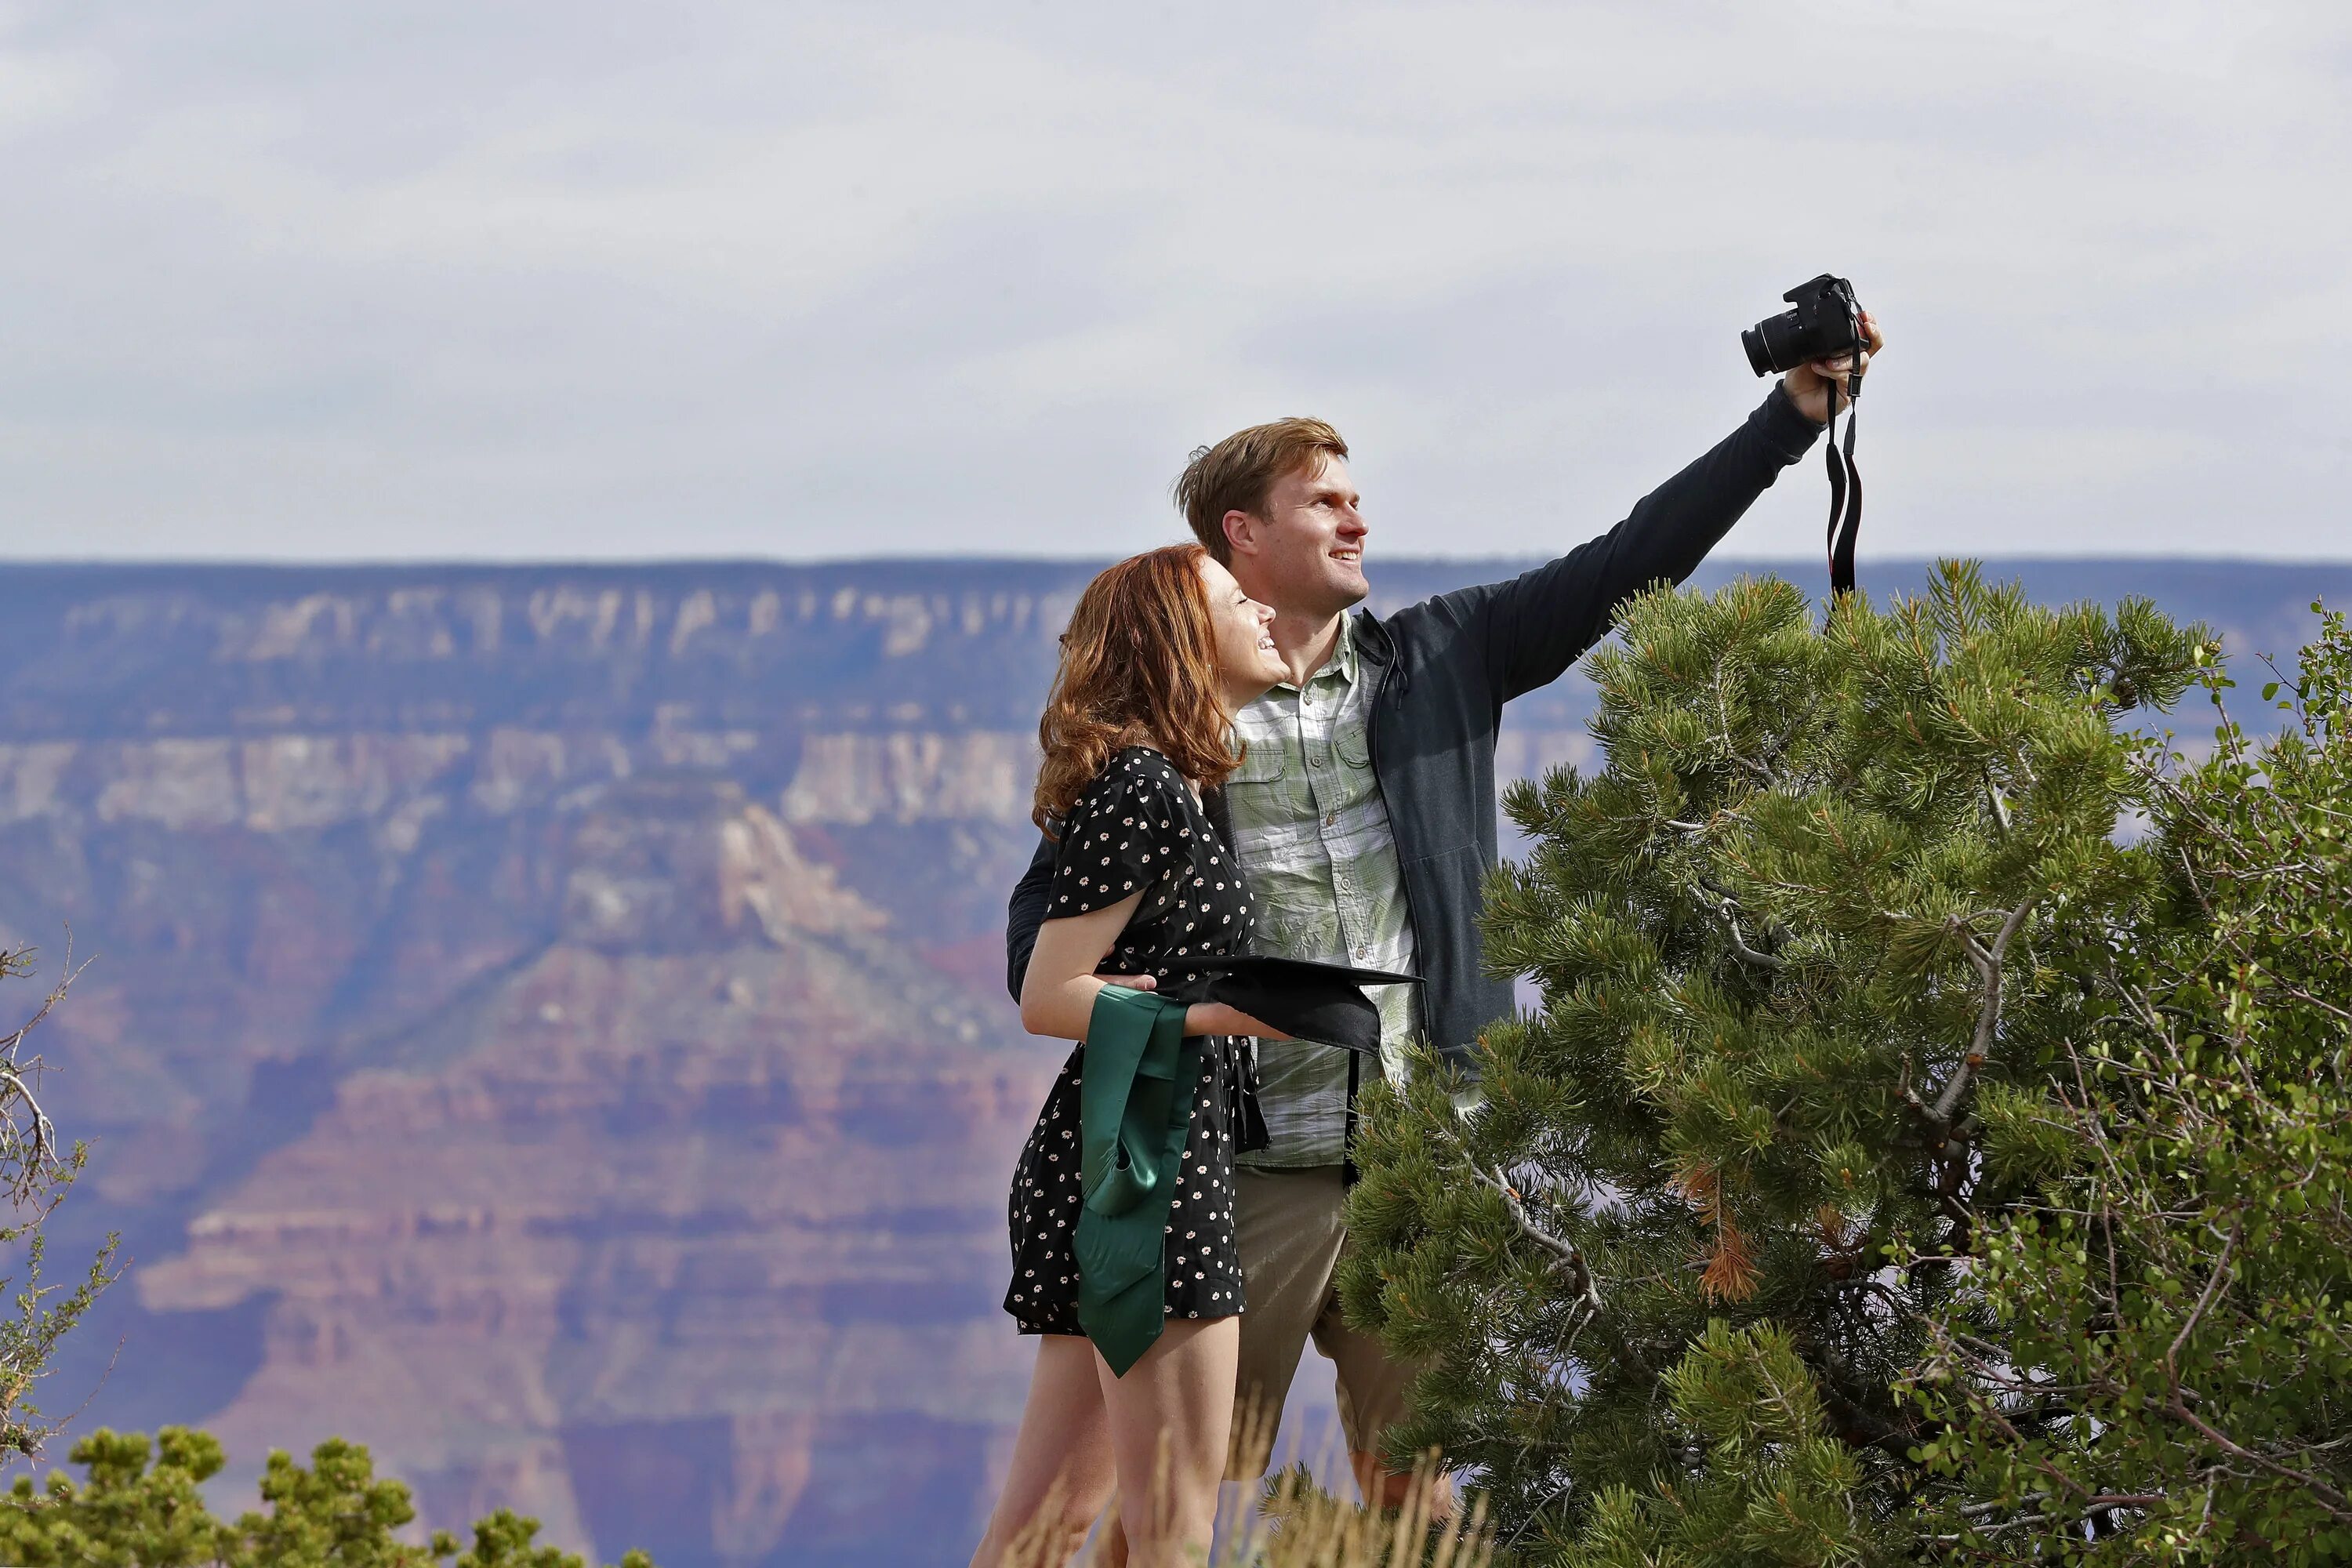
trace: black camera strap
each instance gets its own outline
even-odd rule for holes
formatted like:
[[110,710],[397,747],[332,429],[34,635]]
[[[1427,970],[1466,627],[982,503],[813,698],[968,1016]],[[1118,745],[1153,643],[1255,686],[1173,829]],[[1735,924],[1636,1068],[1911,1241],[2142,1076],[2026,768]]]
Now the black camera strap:
[[1830,398],[1829,439],[1825,447],[1825,460],[1831,485],[1831,505],[1827,528],[1827,543],[1832,595],[1853,592],[1856,583],[1854,555],[1862,510],[1863,494],[1861,479],[1853,459],[1860,377],[1858,371],[1849,375],[1847,421],[1842,453],[1837,437],[1835,400],[1838,389],[1832,382],[1826,390]]

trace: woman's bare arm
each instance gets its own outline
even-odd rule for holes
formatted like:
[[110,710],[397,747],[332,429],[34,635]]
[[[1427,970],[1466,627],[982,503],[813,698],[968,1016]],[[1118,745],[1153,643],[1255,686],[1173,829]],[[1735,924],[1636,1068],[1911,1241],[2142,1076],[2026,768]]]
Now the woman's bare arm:
[[[1108,981],[1094,973],[1143,900],[1139,892],[1118,903],[1080,915],[1046,920],[1040,925],[1020,997],[1022,1024],[1033,1035],[1083,1041],[1098,993]],[[1201,1003],[1186,1009],[1185,1035],[1249,1035],[1276,1039],[1287,1037],[1223,1004]]]

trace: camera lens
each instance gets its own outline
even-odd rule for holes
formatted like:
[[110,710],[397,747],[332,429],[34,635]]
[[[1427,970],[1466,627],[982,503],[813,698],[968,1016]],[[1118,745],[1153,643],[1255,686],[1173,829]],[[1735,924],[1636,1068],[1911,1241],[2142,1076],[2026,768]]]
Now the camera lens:
[[1790,370],[1811,357],[1810,340],[1820,334],[1808,332],[1799,311],[1794,310],[1766,319],[1742,333],[1742,342],[1755,374],[1759,376]]

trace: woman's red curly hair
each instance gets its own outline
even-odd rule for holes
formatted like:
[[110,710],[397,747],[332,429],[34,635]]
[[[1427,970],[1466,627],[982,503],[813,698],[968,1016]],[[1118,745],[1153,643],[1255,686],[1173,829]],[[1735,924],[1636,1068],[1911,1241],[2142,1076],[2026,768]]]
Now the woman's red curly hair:
[[1241,763],[1230,742],[1231,718],[1223,704],[1210,606],[1200,567],[1208,552],[1195,542],[1152,550],[1118,563],[1097,576],[1081,595],[1062,639],[1059,666],[1038,731],[1043,758],[1034,795],[1033,820],[1049,835],[1118,749],[1148,743],[1164,753],[1181,774],[1202,787],[1215,787]]

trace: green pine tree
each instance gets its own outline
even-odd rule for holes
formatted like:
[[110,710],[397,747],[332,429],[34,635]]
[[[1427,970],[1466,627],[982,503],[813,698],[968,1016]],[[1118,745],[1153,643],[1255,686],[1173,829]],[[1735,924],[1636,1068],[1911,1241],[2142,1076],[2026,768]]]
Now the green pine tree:
[[1928,1361],[1936,1334],[1991,1329],[1962,1278],[1987,1219],[2034,1201],[2064,1142],[2048,1132],[2065,1051],[2104,1012],[2084,976],[2165,893],[2158,855],[2116,831],[2143,802],[2124,715],[2179,696],[2210,641],[2138,603],[2049,611],[1948,564],[1925,597],[1880,611],[1849,597],[1817,627],[1801,593],[1780,581],[1743,581],[1709,598],[1658,592],[1627,607],[1621,644],[1594,658],[1603,766],[1513,788],[1505,805],[1535,849],[1492,881],[1485,931],[1490,963],[1541,984],[1540,1013],[1495,1026],[1484,1042],[1478,1109],[1430,1058],[1407,1089],[1370,1094],[1342,1294],[1350,1314],[1430,1364],[1400,1447],[1439,1447],[1481,1485],[1507,1545],[1528,1562],[1623,1564],[1857,1563],[1907,1551],[1925,1491],[1941,1484],[1917,1452],[1944,1428],[1899,1390]]

